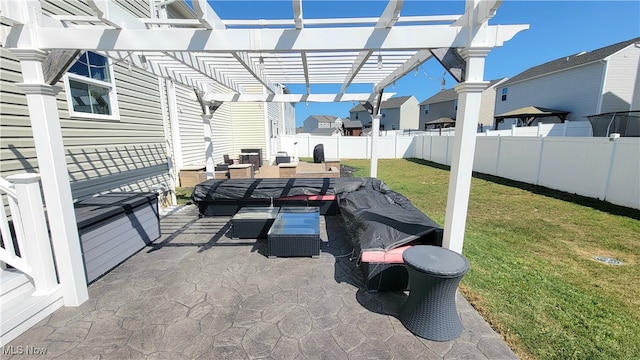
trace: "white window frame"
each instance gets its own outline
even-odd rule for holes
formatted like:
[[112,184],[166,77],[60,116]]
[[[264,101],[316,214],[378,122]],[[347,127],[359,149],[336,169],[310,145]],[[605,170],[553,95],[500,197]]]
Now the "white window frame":
[[[105,57],[107,59],[110,81],[102,81],[68,72],[63,76],[69,114],[70,118],[79,118],[99,120],[119,120],[119,113],[115,80],[115,76],[113,63],[111,59],[107,57]],[[109,89],[109,97],[111,112],[111,114],[107,115],[76,111],[74,110],[72,94],[71,93],[70,80],[76,81],[81,83],[93,85]],[[102,54],[96,53],[96,54],[104,57]],[[84,56],[85,52],[80,56]]]
[[424,107],[424,114],[429,114],[429,104],[425,104]]

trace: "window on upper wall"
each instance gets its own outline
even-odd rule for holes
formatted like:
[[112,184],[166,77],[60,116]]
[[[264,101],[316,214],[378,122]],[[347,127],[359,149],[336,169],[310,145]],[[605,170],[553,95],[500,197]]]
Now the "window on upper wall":
[[506,101],[507,99],[507,94],[508,90],[505,86],[505,88],[502,88],[501,93],[501,101]]
[[429,104],[425,104],[427,105],[424,105],[424,114],[428,114],[429,112]]
[[381,113],[381,117],[384,117],[382,118],[386,117],[386,109],[382,109]]
[[64,78],[65,86],[69,107],[69,112],[72,117],[80,117],[100,119],[117,119],[118,115],[115,82],[113,75],[113,68],[108,58],[93,52],[84,52],[76,61],[68,71]]
[[454,111],[457,111],[458,107],[458,99],[455,99],[454,102]]
[[356,111],[355,115],[355,119],[358,120],[359,116],[358,118],[358,114]]

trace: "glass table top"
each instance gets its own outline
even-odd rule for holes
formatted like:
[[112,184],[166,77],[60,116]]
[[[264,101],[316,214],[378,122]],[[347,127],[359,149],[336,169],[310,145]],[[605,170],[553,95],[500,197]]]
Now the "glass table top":
[[268,233],[268,235],[319,235],[320,231],[319,218],[319,207],[282,207]]
[[267,219],[275,219],[280,211],[280,207],[242,207],[232,218],[232,220],[238,220]]

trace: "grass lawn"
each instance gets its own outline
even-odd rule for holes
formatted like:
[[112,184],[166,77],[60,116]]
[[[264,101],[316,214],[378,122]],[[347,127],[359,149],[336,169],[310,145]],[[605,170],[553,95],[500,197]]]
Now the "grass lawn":
[[177,205],[181,206],[184,205],[188,204],[191,202],[190,197],[192,193],[194,188],[192,187],[176,187],[175,191],[176,195]]
[[[516,353],[524,359],[640,359],[640,211],[614,206],[600,201],[479,174],[472,179],[464,252],[472,266],[460,285],[465,296],[505,339]],[[444,226],[449,174],[448,168],[421,160],[396,159],[378,161],[378,176],[393,189],[405,195],[426,214]],[[369,176],[369,160],[342,160],[342,164],[359,169],[353,176]],[[614,266],[594,261],[593,256],[606,256],[621,260],[624,265]]]

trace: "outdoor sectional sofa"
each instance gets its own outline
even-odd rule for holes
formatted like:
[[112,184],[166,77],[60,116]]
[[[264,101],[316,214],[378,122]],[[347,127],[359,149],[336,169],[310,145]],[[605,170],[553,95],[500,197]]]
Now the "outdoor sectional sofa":
[[413,245],[422,244],[442,246],[443,229],[418,209],[404,196],[388,188],[381,180],[373,178],[293,178],[289,179],[238,179],[208,180],[195,186],[191,199],[198,206],[201,216],[218,215],[232,216],[243,206],[318,206],[322,215],[335,215],[339,212],[345,221],[347,232],[353,245],[353,258],[362,270],[367,290],[403,290],[408,288],[408,274],[402,261],[402,251]]

